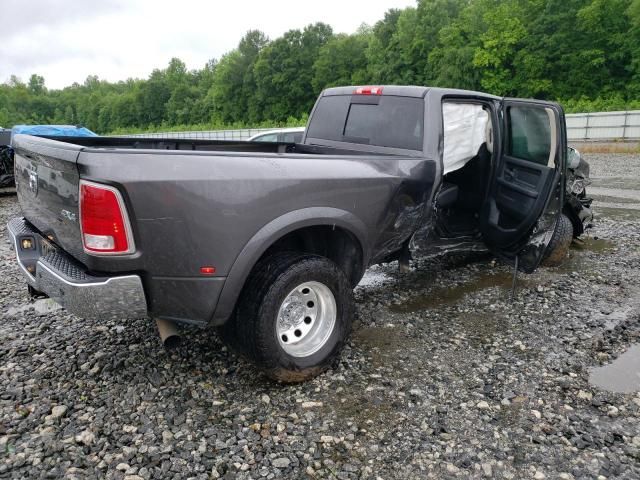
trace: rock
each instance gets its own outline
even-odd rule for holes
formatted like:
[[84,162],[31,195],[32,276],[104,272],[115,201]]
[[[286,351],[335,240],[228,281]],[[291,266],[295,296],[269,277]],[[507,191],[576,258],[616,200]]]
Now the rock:
[[271,402],[271,400],[269,396],[265,394],[264,393],[261,397],[261,401],[266,404],[270,404]]
[[59,406],[54,406],[51,411],[50,417],[53,419],[57,419],[63,417],[66,413],[68,408],[64,405],[57,405]]
[[536,480],[543,480],[547,477],[546,476],[543,472],[539,471],[536,471],[533,477]]
[[126,471],[130,469],[130,467],[128,464],[124,463],[120,463],[116,466],[116,470],[125,472]]
[[619,409],[616,407],[612,405],[611,407],[610,405],[607,411],[607,415],[611,417],[617,417],[619,413]]
[[455,474],[459,472],[460,470],[457,466],[451,463],[447,463],[446,466],[446,471],[451,474]]
[[540,411],[536,410],[531,410],[532,415],[537,419],[541,419],[542,416]]
[[593,396],[591,392],[583,391],[585,390],[580,390],[577,395],[579,399],[588,400],[590,401],[591,400]]
[[94,441],[95,440],[95,436],[91,431],[87,430],[85,430],[75,436],[75,440],[76,442],[87,446],[91,445]]
[[284,457],[280,457],[273,460],[272,461],[272,465],[276,468],[286,468],[290,465],[290,461],[288,458]]
[[305,401],[307,402],[302,402],[302,408],[305,409],[309,409],[314,408],[323,407],[323,402],[315,401]]
[[479,401],[476,406],[477,408],[482,410],[485,409],[489,409],[490,407],[490,405],[485,401]]

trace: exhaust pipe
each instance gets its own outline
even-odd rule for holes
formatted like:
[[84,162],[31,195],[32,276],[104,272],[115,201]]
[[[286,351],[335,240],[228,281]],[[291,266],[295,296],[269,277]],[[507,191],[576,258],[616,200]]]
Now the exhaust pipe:
[[162,343],[166,349],[171,350],[176,348],[182,343],[182,338],[177,328],[176,324],[170,321],[156,318],[156,323]]

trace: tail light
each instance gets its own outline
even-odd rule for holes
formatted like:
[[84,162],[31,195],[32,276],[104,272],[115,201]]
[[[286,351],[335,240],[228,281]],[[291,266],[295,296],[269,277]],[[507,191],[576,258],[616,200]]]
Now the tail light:
[[85,252],[90,254],[105,255],[130,254],[135,250],[131,228],[122,196],[118,190],[112,187],[82,180],[80,180],[80,198],[79,205],[81,233]]
[[354,94],[361,95],[382,95],[383,87],[379,86],[364,86],[360,87],[357,87],[354,92]]

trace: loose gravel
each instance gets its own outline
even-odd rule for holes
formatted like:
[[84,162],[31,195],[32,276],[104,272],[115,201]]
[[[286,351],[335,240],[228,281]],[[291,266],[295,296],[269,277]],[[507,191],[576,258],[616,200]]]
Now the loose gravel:
[[[7,242],[6,230],[0,227],[0,478],[210,479],[305,478],[369,479],[414,478],[640,478],[640,393],[613,393],[591,383],[600,367],[607,366],[640,341],[640,209],[612,197],[610,190],[640,190],[640,158],[621,155],[589,155],[595,188],[609,189],[594,204],[603,211],[583,243],[574,245],[564,266],[540,269],[532,275],[520,275],[515,298],[510,302],[511,270],[487,256],[455,256],[413,263],[409,274],[399,275],[395,264],[373,267],[356,291],[358,315],[351,340],[335,368],[304,385],[284,386],[267,381],[256,369],[227,351],[213,331],[187,330],[184,345],[171,354],[163,351],[153,321],[142,319],[130,322],[88,321],[71,316],[46,299],[31,303]],[[15,197],[0,197],[0,226],[19,212]],[[631,383],[640,373],[631,370],[626,375]]]

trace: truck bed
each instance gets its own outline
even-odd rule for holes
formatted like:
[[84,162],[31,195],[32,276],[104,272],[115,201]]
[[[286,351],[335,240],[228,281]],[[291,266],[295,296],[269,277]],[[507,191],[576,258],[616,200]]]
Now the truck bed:
[[[150,312],[164,318],[204,323],[209,321],[227,277],[235,270],[255,260],[253,246],[267,245],[289,231],[309,225],[325,225],[346,230],[359,239],[366,264],[381,260],[397,249],[411,234],[431,195],[437,161],[413,156],[385,155],[304,145],[192,140],[170,140],[96,137],[53,139],[19,135],[15,139],[16,180],[19,199],[24,216],[31,226],[74,258],[92,274],[115,273],[137,273],[143,278]],[[131,222],[136,248],[134,254],[108,257],[88,255],[82,248],[78,204],[80,178],[116,187],[121,192]],[[203,278],[198,271],[205,265],[215,265],[215,275]],[[219,309],[223,317],[231,312]]]

